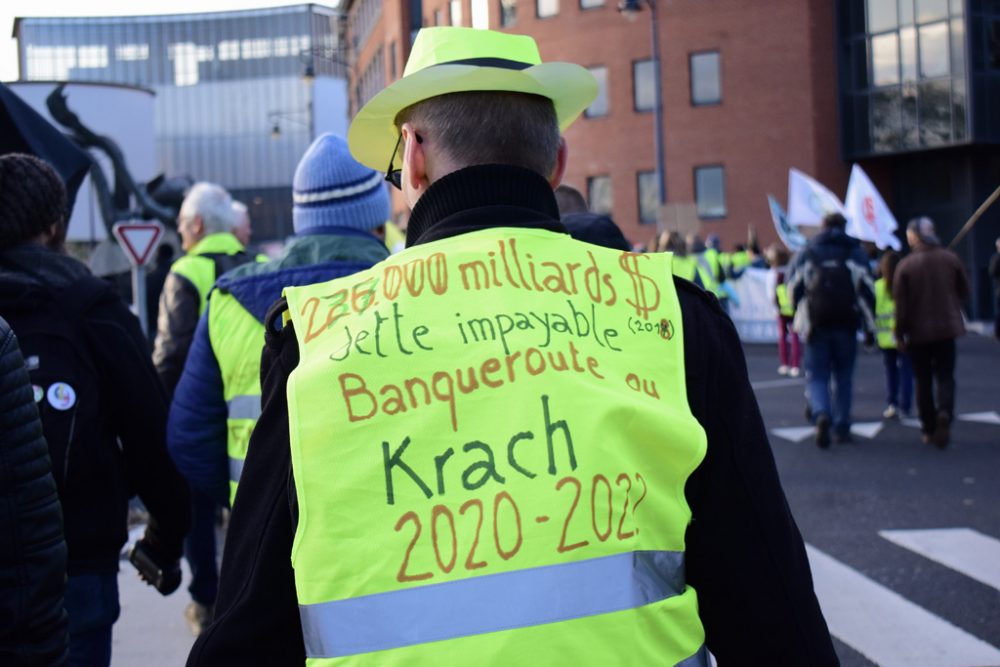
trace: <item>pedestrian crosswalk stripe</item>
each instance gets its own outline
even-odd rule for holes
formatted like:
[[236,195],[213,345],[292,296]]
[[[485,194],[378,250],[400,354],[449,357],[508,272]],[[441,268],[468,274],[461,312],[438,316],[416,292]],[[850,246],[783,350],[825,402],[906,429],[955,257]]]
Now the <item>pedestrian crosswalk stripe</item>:
[[994,667],[1000,664],[1000,650],[942,619],[810,545],[806,545],[812,571],[816,593],[832,634],[873,662],[883,667]]
[[963,421],[1000,425],[1000,415],[995,411],[989,411],[985,412],[973,413],[958,415],[958,420]]
[[793,442],[799,442],[811,436],[815,433],[815,427],[809,426],[803,427],[796,427],[776,428],[771,430],[772,434],[780,438]]
[[884,426],[883,422],[870,422],[868,423],[856,423],[851,425],[851,433],[865,438],[872,439],[877,436]]
[[995,589],[1000,590],[1000,541],[969,528],[951,528],[946,529],[912,530],[885,530],[878,532],[882,537],[898,545],[965,575]]

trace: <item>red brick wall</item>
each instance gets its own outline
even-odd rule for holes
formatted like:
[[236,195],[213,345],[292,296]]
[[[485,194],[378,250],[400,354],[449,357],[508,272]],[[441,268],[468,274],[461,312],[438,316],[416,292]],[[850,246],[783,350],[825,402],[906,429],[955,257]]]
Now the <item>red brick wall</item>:
[[[745,240],[749,224],[757,229],[762,245],[776,239],[765,199],[769,193],[786,202],[788,167],[796,167],[816,177],[843,196],[850,167],[840,159],[833,4],[825,0],[711,0],[659,0],[668,203],[694,203],[694,166],[720,164],[725,166],[727,216],[701,223],[702,233],[718,232],[727,247]],[[581,118],[566,133],[570,159],[565,181],[586,193],[587,176],[611,175],[613,216],[632,241],[649,241],[655,230],[638,222],[636,172],[655,169],[652,114],[633,111],[632,62],[651,57],[649,12],[646,8],[633,23],[622,18],[612,0],[600,8],[583,10],[576,0],[560,0],[560,13],[548,19],[535,18],[535,0],[518,0],[516,24],[504,30],[534,36],[545,60],[561,60],[608,68],[609,115],[601,118]],[[689,53],[716,49],[720,54],[722,102],[718,105],[694,107],[690,104]],[[384,4],[382,26],[402,20],[405,34],[405,2],[393,0]],[[433,23],[435,9],[441,9],[444,24],[449,22],[448,0],[424,0],[424,25]],[[360,68],[370,55],[372,42],[388,43],[384,28],[377,27],[357,62]],[[490,0],[490,28],[499,29],[500,0]],[[463,25],[471,25],[471,2],[463,0]]]

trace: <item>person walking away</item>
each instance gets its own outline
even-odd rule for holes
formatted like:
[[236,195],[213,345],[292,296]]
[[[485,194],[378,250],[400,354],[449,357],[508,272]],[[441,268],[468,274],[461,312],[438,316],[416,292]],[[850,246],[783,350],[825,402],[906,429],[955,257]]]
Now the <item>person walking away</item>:
[[799,377],[800,373],[801,350],[799,338],[792,325],[795,310],[788,289],[788,277],[790,254],[783,246],[774,243],[767,251],[768,260],[771,266],[768,276],[769,291],[778,313],[777,322],[779,362],[778,373],[783,376]]
[[251,433],[260,412],[259,370],[266,312],[285,287],[324,282],[369,267],[390,255],[381,240],[382,228],[390,213],[389,198],[381,175],[353,161],[345,141],[331,134],[323,134],[312,143],[297,167],[293,183],[293,227],[295,234],[279,257],[269,263],[247,263],[231,271],[217,281],[205,314],[200,323],[173,400],[168,423],[168,448],[176,464],[193,488],[228,506],[234,500]]
[[[144,535],[135,547],[169,578],[179,581],[182,540],[190,524],[190,501],[186,485],[170,459],[165,446],[167,403],[138,321],[110,284],[93,276],[83,264],[65,253],[66,195],[63,183],[48,164],[31,156],[11,154],[0,157],[0,313],[18,334],[42,423],[63,514],[67,555],[65,604],[68,620],[70,665],[107,666],[111,659],[113,625],[119,615],[118,586],[119,555],[128,537],[127,518],[129,496],[137,493],[151,516]],[[160,592],[167,595],[174,589],[160,585]]]
[[853,377],[857,351],[857,334],[859,327],[864,331],[866,348],[874,343],[874,288],[868,269],[868,260],[858,241],[845,235],[846,219],[841,215],[833,212],[824,218],[821,231],[796,258],[791,270],[790,288],[795,311],[794,328],[805,341],[805,358],[809,415],[816,427],[816,444],[821,448],[829,447],[832,435],[837,442],[850,442]]
[[64,607],[66,567],[66,545],[63,534],[63,521],[47,445],[44,438],[33,389],[16,337],[7,322],[0,316],[0,393],[3,409],[0,413],[0,478],[5,482],[0,488],[0,534],[6,538],[0,541],[0,577],[5,583],[0,605],[0,663],[11,667],[66,666],[68,659],[67,616]]
[[995,244],[996,248],[996,252],[991,259],[989,265],[989,274],[994,283],[995,295],[995,313],[994,336],[1000,342],[1000,238],[997,238]]
[[685,240],[677,231],[666,233],[661,234],[658,251],[672,253],[672,271],[674,275],[690,282],[695,283],[697,275],[697,263],[694,257],[688,254]]
[[[682,279],[671,279],[668,257],[606,249],[571,239],[560,221],[553,191],[565,171],[567,151],[560,133],[592,103],[598,87],[588,70],[569,63],[542,63],[533,38],[468,28],[434,27],[419,31],[403,77],[374,97],[356,115],[348,133],[352,155],[399,186],[411,211],[405,250],[358,274],[315,285],[289,288],[268,315],[262,361],[262,413],[253,432],[228,532],[216,621],[196,640],[187,665],[312,665],[403,666],[708,665],[708,648],[721,664],[834,665],[838,662],[812,586],[804,546],[784,498],[734,327],[711,296]],[[632,500],[620,533],[600,515],[562,532],[571,499],[580,490],[589,513],[591,490],[600,509]],[[574,334],[555,323],[550,340],[526,311],[566,320]]]
[[[178,214],[178,229],[186,255],[175,261],[166,277],[160,298],[153,360],[170,402],[185,364],[198,321],[207,308],[209,292],[217,279],[225,272],[255,259],[233,233],[237,220],[231,196],[220,186],[204,182],[194,183],[185,197]],[[194,487],[191,492],[193,513],[191,530],[185,542],[185,555],[191,570],[190,592],[192,600],[185,610],[185,616],[193,633],[197,635],[205,624],[211,622],[218,583],[215,530],[217,503]]]
[[898,349],[895,334],[895,303],[893,299],[893,278],[901,256],[889,248],[884,252],[879,261],[881,277],[875,282],[876,339],[882,354],[885,372],[886,400],[886,407],[883,413],[883,418],[892,419],[900,415],[909,416],[911,408],[913,388],[912,369],[908,354]]
[[896,338],[899,349],[909,354],[913,370],[918,413],[921,423],[922,440],[943,448],[949,444],[950,426],[954,416],[955,391],[956,339],[965,333],[961,304],[970,294],[969,281],[963,265],[955,254],[940,245],[932,219],[920,216],[907,224],[907,240],[913,251],[898,264],[893,281],[893,295],[896,306]]

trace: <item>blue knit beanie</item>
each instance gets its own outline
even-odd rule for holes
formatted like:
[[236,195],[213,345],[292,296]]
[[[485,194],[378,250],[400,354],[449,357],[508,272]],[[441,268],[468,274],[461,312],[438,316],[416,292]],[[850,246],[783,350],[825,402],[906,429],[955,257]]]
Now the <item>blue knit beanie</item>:
[[293,227],[296,234],[320,231],[325,227],[343,227],[369,231],[385,223],[390,217],[389,198],[382,175],[356,162],[351,155],[345,140],[327,132],[316,138],[299,162],[293,180]]

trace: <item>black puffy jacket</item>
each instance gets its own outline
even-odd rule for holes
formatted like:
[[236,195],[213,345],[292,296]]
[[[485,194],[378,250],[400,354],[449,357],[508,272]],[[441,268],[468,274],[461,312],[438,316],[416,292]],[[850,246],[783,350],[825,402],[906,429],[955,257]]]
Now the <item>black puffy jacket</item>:
[[23,666],[64,665],[67,659],[67,619],[63,606],[67,553],[63,533],[62,514],[52,473],[49,454],[25,365],[16,339],[6,321],[0,318],[0,664]]

